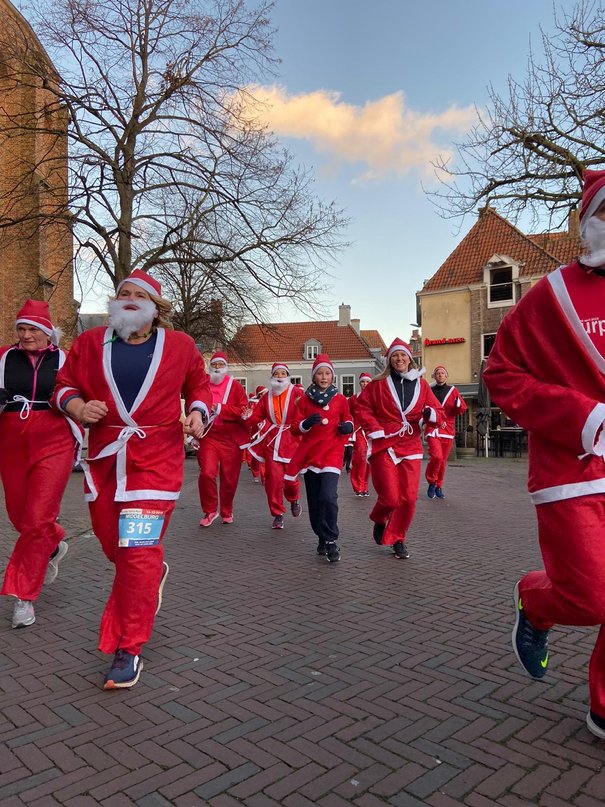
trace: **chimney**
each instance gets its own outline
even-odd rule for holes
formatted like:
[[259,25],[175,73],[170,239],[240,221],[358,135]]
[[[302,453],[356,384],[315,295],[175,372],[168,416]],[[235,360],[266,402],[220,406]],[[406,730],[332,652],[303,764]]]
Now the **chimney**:
[[355,318],[351,319],[351,325],[357,334],[358,335],[360,335],[360,319],[358,318]]
[[339,307],[339,315],[338,326],[347,326],[351,324],[351,316],[350,318],[351,309],[350,305],[345,305],[343,302]]
[[576,239],[580,239],[579,217],[579,213],[575,206],[571,208],[568,219],[568,232],[569,236]]

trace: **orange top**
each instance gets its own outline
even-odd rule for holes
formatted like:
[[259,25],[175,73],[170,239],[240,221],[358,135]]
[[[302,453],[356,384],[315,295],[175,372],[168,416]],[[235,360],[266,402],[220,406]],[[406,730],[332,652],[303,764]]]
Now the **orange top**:
[[273,406],[275,418],[277,425],[281,425],[283,417],[283,413],[285,400],[288,390],[287,388],[284,392],[282,392],[279,396],[273,395]]

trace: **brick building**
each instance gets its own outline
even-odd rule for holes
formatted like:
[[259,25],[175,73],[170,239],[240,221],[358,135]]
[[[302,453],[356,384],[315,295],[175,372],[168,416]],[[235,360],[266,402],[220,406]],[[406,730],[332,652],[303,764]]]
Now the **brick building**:
[[359,319],[351,319],[350,305],[340,304],[338,320],[246,325],[241,328],[234,340],[243,355],[230,357],[230,373],[240,381],[248,392],[252,391],[259,385],[266,385],[270,377],[272,364],[278,360],[288,364],[293,382],[308,386],[311,382],[311,373],[314,360],[319,353],[327,353],[334,364],[335,372],[335,383],[340,391],[348,397],[360,391],[358,376],[362,372],[378,373],[384,365],[383,356],[386,352],[386,347],[379,332],[375,330],[361,331]]
[[[479,383],[482,361],[488,357],[500,324],[506,314],[527,291],[546,274],[573,260],[581,251],[577,213],[572,210],[567,231],[527,236],[488,206],[480,211],[478,220],[456,248],[417,294],[417,303],[422,329],[422,362],[429,372],[438,364],[444,364],[449,370],[449,381],[457,386],[470,408],[464,421],[457,425],[457,436],[460,443],[468,422],[472,424],[477,405]],[[506,428],[511,426],[502,412],[494,410],[494,427]]]
[[67,119],[50,88],[57,79],[56,71],[29,24],[8,0],[0,0],[0,174],[0,345],[14,341],[14,318],[23,301],[28,298],[49,300],[53,322],[64,330],[67,344],[75,332],[77,304],[73,297],[73,244],[67,204]]

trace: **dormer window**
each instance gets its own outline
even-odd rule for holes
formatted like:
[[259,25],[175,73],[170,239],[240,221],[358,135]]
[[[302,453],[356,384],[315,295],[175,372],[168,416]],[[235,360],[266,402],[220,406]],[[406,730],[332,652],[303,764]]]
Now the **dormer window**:
[[484,281],[487,287],[487,301],[488,307],[505,307],[514,305],[516,301],[515,281],[518,277],[519,271],[519,266],[506,256],[494,255],[484,268]]
[[321,351],[321,345],[318,340],[314,339],[310,339],[305,342],[304,347],[304,359],[313,361]]

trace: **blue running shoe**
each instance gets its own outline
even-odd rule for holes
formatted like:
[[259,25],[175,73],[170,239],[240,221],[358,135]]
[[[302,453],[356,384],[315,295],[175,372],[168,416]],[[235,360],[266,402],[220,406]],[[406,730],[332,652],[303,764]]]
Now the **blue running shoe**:
[[427,497],[430,499],[434,499],[436,496],[436,486],[433,482],[428,485],[427,493]]
[[435,496],[440,499],[445,499],[445,496],[443,491],[441,487],[436,487],[435,490]]
[[527,673],[536,680],[541,680],[546,673],[549,659],[548,648],[548,630],[539,630],[533,627],[525,615],[521,598],[519,594],[519,582],[514,587],[514,600],[516,615],[515,623],[512,634],[512,645],[518,660]]
[[140,672],[144,666],[141,657],[120,649],[116,653],[110,670],[105,677],[104,688],[106,690],[121,688],[129,688],[135,685],[139,678]]
[[591,733],[600,739],[605,740],[605,720],[591,710],[588,714],[586,720],[587,726]]

